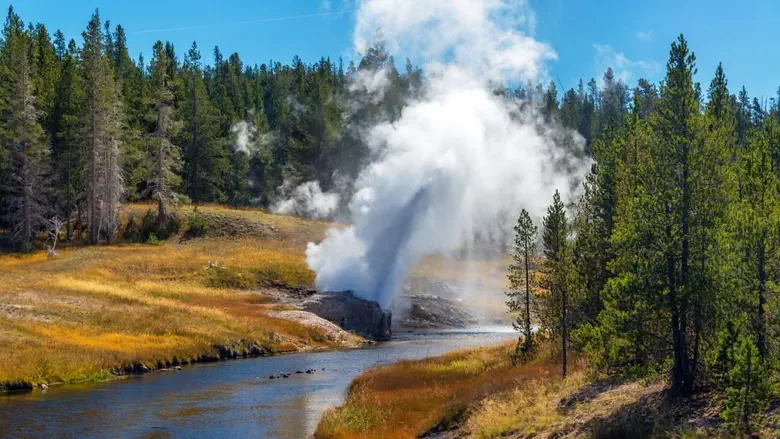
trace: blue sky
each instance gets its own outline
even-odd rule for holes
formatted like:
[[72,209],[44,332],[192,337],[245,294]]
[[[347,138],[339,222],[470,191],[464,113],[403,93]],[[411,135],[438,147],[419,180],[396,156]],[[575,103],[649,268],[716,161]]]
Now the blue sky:
[[[559,55],[558,60],[547,65],[552,78],[559,78],[566,88],[575,87],[579,78],[599,77],[608,64],[633,86],[641,76],[656,81],[662,78],[670,44],[681,31],[685,34],[698,58],[699,79],[706,89],[718,62],[722,60],[732,93],[745,84],[751,96],[774,97],[780,82],[780,53],[776,50],[780,35],[780,2],[769,0],[751,0],[740,2],[724,0],[655,0],[642,2],[625,0],[528,0],[536,16],[535,37],[552,45]],[[241,0],[228,1],[200,0],[179,1],[163,0],[106,1],[86,0],[18,0],[11,3],[24,20],[44,23],[52,30],[60,28],[70,37],[79,39],[92,11],[99,6],[103,18],[126,27],[131,52],[135,57],[140,52],[148,54],[157,39],[173,41],[182,56],[193,40],[197,41],[207,60],[211,59],[211,49],[218,44],[224,53],[238,52],[246,63],[259,63],[272,59],[287,62],[296,54],[309,63],[323,56],[350,58],[354,16],[354,0]],[[6,8],[9,2],[0,2]]]

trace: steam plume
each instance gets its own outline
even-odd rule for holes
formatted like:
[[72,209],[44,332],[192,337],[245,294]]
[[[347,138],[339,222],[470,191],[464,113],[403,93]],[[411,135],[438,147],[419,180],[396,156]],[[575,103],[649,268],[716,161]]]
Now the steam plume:
[[[494,85],[513,80],[535,81],[544,71],[544,61],[556,58],[554,50],[517,29],[533,32],[533,14],[522,0],[363,0],[358,11],[355,36],[355,50],[362,53],[376,29],[382,29],[390,51],[428,60],[426,87],[418,101],[410,103],[396,122],[378,124],[366,134],[370,147],[380,158],[362,171],[354,185],[356,191],[349,204],[351,227],[330,230],[322,244],[309,243],[306,261],[317,274],[316,283],[320,290],[353,290],[388,307],[411,268],[425,254],[454,251],[476,232],[492,225],[505,208],[526,208],[539,219],[557,188],[565,198],[571,187],[571,178],[585,173],[585,163],[572,166],[555,142],[552,129],[541,129],[533,111],[520,111],[517,103],[493,94]],[[365,81],[380,87],[383,81]],[[565,171],[559,164],[568,163]]]
[[[340,198],[339,194],[331,192],[323,192],[318,181],[312,181],[300,185],[293,190],[291,196],[285,197],[280,201],[272,206],[272,212],[280,214],[294,214],[302,217],[316,219],[328,219],[332,218],[338,208]],[[285,194],[289,191],[282,187],[282,193]]]

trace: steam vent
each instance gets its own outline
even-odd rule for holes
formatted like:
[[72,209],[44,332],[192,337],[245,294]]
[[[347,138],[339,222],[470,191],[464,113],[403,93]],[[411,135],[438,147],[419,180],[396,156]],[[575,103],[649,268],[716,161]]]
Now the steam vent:
[[391,329],[392,315],[391,311],[382,309],[376,301],[369,301],[358,297],[351,291],[343,292],[329,292],[313,295],[301,305],[304,309],[341,326],[344,329],[375,340],[386,340],[390,338],[392,333]]

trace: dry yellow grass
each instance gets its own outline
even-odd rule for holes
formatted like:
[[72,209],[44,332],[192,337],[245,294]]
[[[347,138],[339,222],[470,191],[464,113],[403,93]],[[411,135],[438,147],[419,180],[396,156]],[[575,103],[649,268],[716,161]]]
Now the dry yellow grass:
[[[540,354],[530,363],[514,367],[509,360],[512,345],[465,350],[438,357],[415,361],[404,361],[365,372],[353,381],[344,405],[325,413],[314,435],[319,439],[386,438],[410,439],[423,436],[427,432],[454,429],[444,437],[495,438],[579,438],[586,439],[639,438],[677,438],[732,437],[718,420],[719,406],[715,395],[702,394],[692,399],[670,399],[663,380],[648,383],[610,379],[597,379],[589,374],[584,358],[571,358],[568,378],[561,380],[555,345],[543,345]],[[777,437],[777,430],[767,427],[759,437]]]
[[[202,356],[213,356],[217,346],[255,345],[270,353],[275,352],[328,347],[330,343],[318,330],[267,315],[274,307],[261,292],[267,286],[311,287],[315,276],[306,266],[304,252],[306,242],[323,237],[328,224],[272,215],[256,210],[235,211],[207,205],[199,210],[242,219],[274,229],[268,236],[240,239],[210,238],[179,242],[176,238],[161,245],[120,245],[68,248],[60,251],[57,259],[49,259],[44,252],[21,256],[11,255],[0,256],[0,377],[0,383],[25,382],[32,383],[71,382],[108,378],[110,369],[141,363],[152,368],[172,362],[186,362]],[[129,211],[144,212],[151,206],[131,205]]]
[[[261,291],[270,287],[313,287],[314,274],[305,263],[305,249],[308,242],[322,240],[328,228],[341,225],[270,214],[260,209],[231,209],[219,206],[198,206],[197,211],[210,219],[206,238],[183,241],[176,237],[159,245],[126,244],[93,246],[64,245],[56,259],[48,259],[46,252],[23,255],[0,255],[0,353],[0,391],[5,383],[24,382],[29,383],[76,382],[110,378],[110,370],[142,364],[152,368],[172,362],[185,362],[215,355],[216,347],[241,342],[243,347],[254,344],[271,353],[331,347],[332,343],[318,330],[268,315],[276,308]],[[443,258],[430,257],[415,269],[418,274],[454,281],[450,275],[462,270],[450,270]],[[487,282],[495,276],[503,282],[502,262],[486,262],[481,279]],[[131,204],[123,208],[123,219],[133,215],[139,221],[153,204]],[[188,216],[195,213],[194,207],[186,206],[177,210],[185,230]]]
[[534,379],[515,388],[489,397],[482,401],[468,420],[467,429],[478,439],[508,437],[535,437],[557,429],[566,417],[558,410],[559,402],[578,390],[586,383],[585,373],[581,370],[569,375],[566,380],[544,378]]
[[414,361],[405,361],[371,370],[359,376],[352,384],[347,398],[343,406],[325,413],[315,434],[316,438],[416,438],[435,426],[448,423],[459,417],[467,409],[489,395],[515,388],[525,383],[554,380],[558,372],[558,365],[537,363],[514,367],[509,360],[513,345],[507,344],[495,347],[458,351],[440,357]]

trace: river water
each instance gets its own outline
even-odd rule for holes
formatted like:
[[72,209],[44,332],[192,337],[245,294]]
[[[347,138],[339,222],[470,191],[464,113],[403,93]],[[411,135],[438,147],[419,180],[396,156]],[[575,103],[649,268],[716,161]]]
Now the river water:
[[[311,436],[324,410],[341,404],[352,379],[361,372],[374,366],[404,359],[414,359],[438,355],[454,349],[499,343],[516,336],[509,328],[482,328],[473,330],[399,334],[393,340],[362,349],[314,353],[306,353],[197,365],[173,372],[159,372],[95,385],[55,387],[47,391],[0,396],[0,437],[21,438],[263,438],[301,439]],[[289,379],[268,379],[271,374],[292,373]],[[314,374],[295,374],[309,369],[316,369]]]

